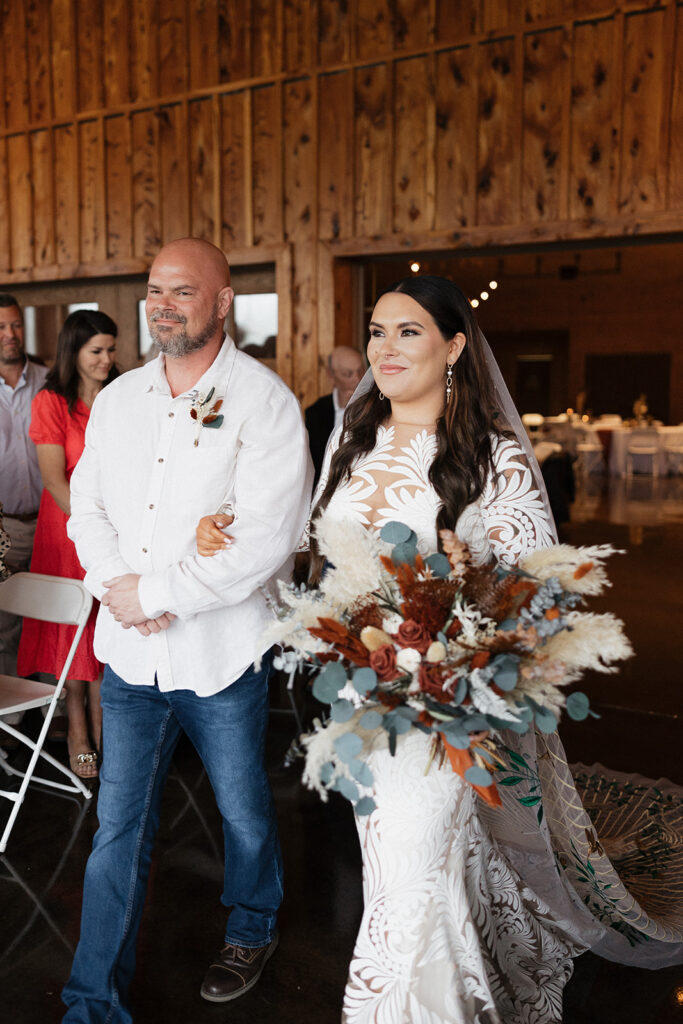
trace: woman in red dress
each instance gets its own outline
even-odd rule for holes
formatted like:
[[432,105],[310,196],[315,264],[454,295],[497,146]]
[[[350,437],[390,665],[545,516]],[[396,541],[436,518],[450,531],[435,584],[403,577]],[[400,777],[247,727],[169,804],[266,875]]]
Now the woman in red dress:
[[[66,525],[70,510],[70,478],[84,448],[85,432],[92,404],[98,392],[119,374],[114,364],[117,327],[112,319],[100,311],[78,310],[68,316],[60,333],[55,363],[42,390],[34,397],[29,435],[36,445],[44,488],[41,499],[30,571],[83,580],[84,572],[79,563],[74,545],[67,535]],[[68,720],[68,750],[71,769],[82,778],[97,776],[97,758],[101,737],[100,677],[102,668],[92,651],[97,604],[93,610],[73,660],[65,690]],[[76,627],[25,619],[18,655],[18,671],[21,676],[41,672],[60,676]]]

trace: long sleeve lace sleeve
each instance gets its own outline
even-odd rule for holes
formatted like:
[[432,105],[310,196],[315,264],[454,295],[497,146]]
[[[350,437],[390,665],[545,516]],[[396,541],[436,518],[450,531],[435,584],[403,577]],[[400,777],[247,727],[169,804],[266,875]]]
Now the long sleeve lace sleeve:
[[[319,479],[312,496],[310,513],[314,509],[327,484],[329,477],[331,460],[334,453],[339,445],[342,431],[341,425],[333,432],[328,441],[326,449]],[[311,519],[310,514],[304,530],[297,547],[297,552],[305,552],[309,550],[310,546],[310,535]]]
[[520,559],[535,549],[552,546],[554,539],[553,529],[526,456],[516,441],[500,438],[494,443],[493,458],[495,471],[490,475],[480,502],[480,511],[490,548],[498,561],[510,565],[518,563]]

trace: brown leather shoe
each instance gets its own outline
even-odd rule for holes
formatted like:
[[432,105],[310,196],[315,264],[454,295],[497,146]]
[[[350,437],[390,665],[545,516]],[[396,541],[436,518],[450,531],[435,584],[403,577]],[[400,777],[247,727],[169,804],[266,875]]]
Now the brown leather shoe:
[[226,1002],[240,997],[256,985],[268,960],[275,951],[278,943],[277,933],[268,945],[254,948],[243,947],[227,943],[209,966],[200,991],[201,997],[208,1001],[218,1003]]

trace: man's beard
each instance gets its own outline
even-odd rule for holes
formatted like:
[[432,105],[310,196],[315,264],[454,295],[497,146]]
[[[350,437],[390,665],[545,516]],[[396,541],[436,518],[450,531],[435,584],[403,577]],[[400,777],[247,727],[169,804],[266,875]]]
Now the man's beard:
[[[208,321],[199,333],[190,337],[184,327],[179,333],[167,334],[164,330],[157,327],[152,316],[149,325],[151,336],[161,351],[167,356],[174,358],[180,357],[203,348],[212,337],[216,334],[219,324],[217,304],[216,303]],[[184,318],[166,313],[157,315],[161,319],[172,319],[184,325],[186,321]]]

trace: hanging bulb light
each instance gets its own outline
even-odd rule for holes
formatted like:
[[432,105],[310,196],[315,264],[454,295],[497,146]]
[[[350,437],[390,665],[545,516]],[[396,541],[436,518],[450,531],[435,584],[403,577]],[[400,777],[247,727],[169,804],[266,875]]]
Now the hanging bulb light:
[[475,299],[470,300],[470,303],[473,308],[477,308],[479,305],[479,300],[475,298]]
[[414,273],[418,273],[420,269],[420,265],[421,266],[419,262],[412,262],[410,265],[410,270]]
[[492,279],[489,283],[489,287],[492,291],[493,290],[497,289],[498,285],[498,282]]
[[480,293],[480,296],[481,300],[486,301],[489,297],[489,293],[485,290]]

